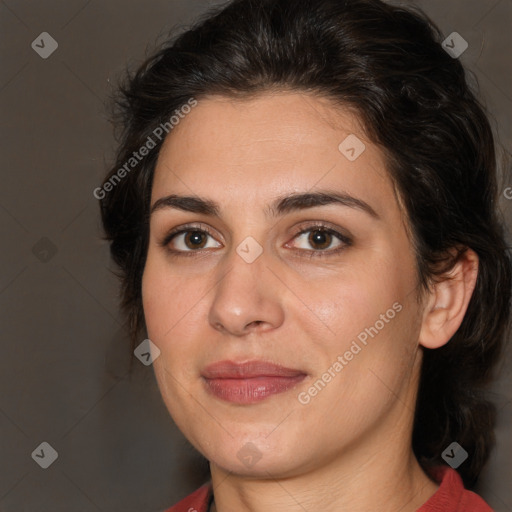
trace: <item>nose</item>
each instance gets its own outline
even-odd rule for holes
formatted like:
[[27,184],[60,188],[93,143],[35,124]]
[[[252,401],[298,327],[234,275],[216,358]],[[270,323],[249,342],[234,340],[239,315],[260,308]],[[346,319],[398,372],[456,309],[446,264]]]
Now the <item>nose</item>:
[[284,317],[283,305],[280,301],[280,295],[283,296],[282,284],[268,267],[264,253],[251,263],[246,262],[233,248],[232,253],[226,261],[222,276],[214,289],[214,296],[209,313],[209,321],[213,328],[223,333],[239,337],[254,332],[265,332],[277,328],[283,323]]

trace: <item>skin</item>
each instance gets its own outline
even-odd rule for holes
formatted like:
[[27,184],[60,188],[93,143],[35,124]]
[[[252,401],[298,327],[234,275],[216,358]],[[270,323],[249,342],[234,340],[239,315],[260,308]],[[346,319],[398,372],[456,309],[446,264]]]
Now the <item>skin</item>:
[[[161,150],[155,171],[151,203],[170,194],[195,195],[218,202],[221,209],[219,218],[170,208],[157,209],[151,216],[149,248],[143,278],[143,306],[149,337],[162,352],[153,364],[161,395],[172,417],[189,441],[210,461],[215,502],[217,512],[277,510],[302,511],[416,511],[439,487],[420,469],[411,449],[412,421],[423,347],[435,348],[447,343],[462,321],[476,280],[477,256],[469,250],[452,270],[451,278],[419,296],[416,262],[406,225],[379,147],[367,140],[355,114],[310,94],[281,91],[238,100],[216,97],[205,98],[171,131]],[[304,371],[308,377],[295,388],[251,405],[231,404],[209,394],[200,375],[206,364],[227,359],[242,361],[261,359]],[[266,216],[265,209],[277,196],[321,190],[344,192],[369,204],[378,218],[359,208],[333,204],[289,212],[277,217]],[[397,302],[403,307],[308,404],[299,403],[298,394],[307,390],[344,354],[362,331],[376,323]],[[323,250],[298,232],[321,221],[352,239],[347,246],[334,237],[328,239],[323,257],[311,253]],[[160,243],[172,229],[194,222],[192,230],[208,227],[213,236],[204,235],[205,247],[198,251],[180,235],[164,247]],[[348,160],[337,147],[350,134],[355,134],[367,147],[355,161]],[[235,250],[250,235],[264,251],[250,264]],[[249,441],[261,456],[250,468],[237,455]],[[174,255],[168,250],[197,251],[192,257]]]

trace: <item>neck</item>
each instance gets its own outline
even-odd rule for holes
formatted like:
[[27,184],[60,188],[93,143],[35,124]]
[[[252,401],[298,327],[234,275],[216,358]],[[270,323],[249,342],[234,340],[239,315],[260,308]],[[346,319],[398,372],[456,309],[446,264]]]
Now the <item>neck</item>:
[[385,471],[389,474],[389,478],[376,478],[374,470],[368,466],[350,474],[326,479],[324,472],[319,472],[315,475],[302,475],[302,478],[284,479],[273,478],[252,480],[231,476],[219,468],[212,467],[212,483],[215,490],[215,499],[210,512],[226,512],[232,510],[243,510],[249,512],[261,512],[280,508],[288,511],[321,510],[327,512],[366,512],[370,510],[378,510],[382,512],[415,512],[434,494],[438,486],[425,475],[415,460],[399,469],[387,464]]

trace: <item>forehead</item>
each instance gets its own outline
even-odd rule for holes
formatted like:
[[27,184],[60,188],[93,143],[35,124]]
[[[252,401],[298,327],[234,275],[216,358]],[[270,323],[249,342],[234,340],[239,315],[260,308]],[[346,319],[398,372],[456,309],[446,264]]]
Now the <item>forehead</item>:
[[368,140],[355,113],[337,106],[328,99],[305,93],[281,92],[260,94],[243,100],[214,96],[198,100],[198,104],[170,132],[161,149],[154,175],[152,201],[167,193],[184,193],[215,197],[221,202],[232,202],[237,198],[246,201],[258,200],[292,191],[306,191],[318,187],[335,189],[365,196],[365,201],[383,205],[394,199],[392,184],[386,169],[384,156],[379,147]]
[[[323,151],[330,150],[335,154],[338,150],[339,139],[341,135],[358,134],[360,138],[365,138],[357,116],[346,109],[342,109],[327,99],[309,94],[288,92],[260,94],[242,99],[236,99],[219,96],[211,96],[199,100],[197,106],[176,125],[165,140],[161,153],[175,153],[192,158],[198,150],[244,165],[250,164],[245,157],[251,153],[259,159],[267,159],[272,156],[293,157],[305,152],[315,156],[314,145]],[[232,150],[227,155],[223,150],[226,146]],[[264,153],[260,152],[263,147],[268,150]]]

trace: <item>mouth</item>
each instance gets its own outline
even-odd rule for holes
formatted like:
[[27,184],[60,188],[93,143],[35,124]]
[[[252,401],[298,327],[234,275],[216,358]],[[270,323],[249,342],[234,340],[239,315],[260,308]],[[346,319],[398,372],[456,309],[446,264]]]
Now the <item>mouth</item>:
[[231,361],[220,361],[206,367],[201,374],[205,383],[207,391],[218,398],[231,403],[242,404],[250,404],[259,402],[273,395],[283,393],[294,387],[308,375],[301,370],[289,368],[262,361],[250,361],[243,363],[235,363]]

